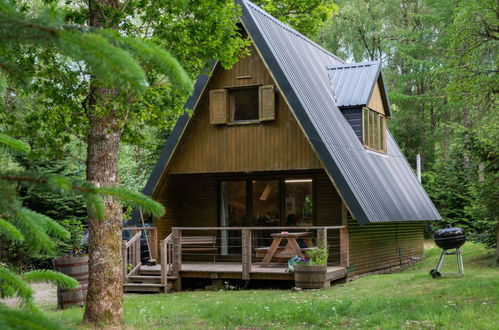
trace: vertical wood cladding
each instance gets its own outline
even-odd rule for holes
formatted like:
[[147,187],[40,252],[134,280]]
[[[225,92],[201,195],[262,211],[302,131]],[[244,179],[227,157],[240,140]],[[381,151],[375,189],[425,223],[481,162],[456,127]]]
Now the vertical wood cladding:
[[275,84],[256,51],[252,48],[251,55],[242,59],[230,70],[224,70],[221,66],[217,66],[210,81],[197,106],[173,157],[169,173],[205,173],[305,169],[321,169],[321,164],[291,112],[280,94],[276,96],[275,101],[276,111],[274,120],[260,122],[248,124],[232,124],[214,125],[210,124],[209,98],[209,91],[230,87],[269,85]]
[[204,175],[170,175],[163,185],[158,201],[163,204],[166,210],[165,215],[153,221],[158,230],[158,238],[163,239],[171,232],[171,228],[175,226],[217,226],[217,185],[216,181],[213,177]]
[[320,226],[341,226],[341,207],[342,203],[341,198],[325,172],[321,170],[321,173],[317,175],[315,180],[316,212],[316,220],[315,225]]
[[350,252],[350,263],[349,276],[356,275],[381,269],[399,265],[409,262],[413,256],[418,258],[423,256],[423,223],[410,221],[404,222],[379,223],[371,223],[360,227],[356,221],[349,217],[348,224]]
[[381,114],[386,115],[386,112],[383,105],[383,101],[380,90],[379,83],[377,82],[374,89],[370,100],[368,106],[371,109]]

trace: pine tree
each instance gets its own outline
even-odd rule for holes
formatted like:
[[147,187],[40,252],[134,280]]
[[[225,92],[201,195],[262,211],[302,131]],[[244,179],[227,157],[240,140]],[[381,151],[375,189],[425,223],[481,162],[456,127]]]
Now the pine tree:
[[[147,80],[145,74],[135,57],[139,57],[151,63],[161,72],[177,83],[180,89],[187,90],[191,88],[190,80],[175,60],[165,51],[148,43],[121,36],[115,32],[102,29],[93,31],[79,26],[65,26],[62,13],[54,6],[45,7],[37,16],[28,16],[20,12],[6,1],[0,0],[0,86],[5,92],[8,80],[29,85],[29,67],[20,65],[15,50],[24,47],[33,47],[53,50],[76,61],[82,61],[94,77],[99,77],[99,87],[110,85],[121,91],[115,95],[137,93],[147,89]],[[27,246],[42,253],[52,251],[55,246],[53,238],[65,238],[70,234],[56,222],[48,217],[23,207],[16,190],[21,185],[40,185],[51,191],[67,194],[76,194],[85,197],[90,218],[98,224],[106,224],[106,202],[112,200],[119,209],[118,199],[145,210],[156,216],[163,214],[164,210],[160,204],[141,194],[119,188],[116,181],[111,185],[94,185],[86,181],[70,179],[64,176],[26,171],[7,171],[0,168],[0,234],[14,241],[22,242]],[[0,328],[57,328],[57,326],[43,317],[36,309],[33,303],[33,293],[27,284],[28,281],[52,281],[63,287],[72,288],[77,286],[77,282],[64,275],[49,271],[34,271],[20,276],[0,266],[0,297],[19,297],[22,301],[23,310],[13,311],[0,304]],[[0,146],[7,148],[13,152],[26,153],[30,151],[29,145],[0,132]],[[122,239],[117,237],[117,243]],[[117,255],[121,254],[118,248]]]

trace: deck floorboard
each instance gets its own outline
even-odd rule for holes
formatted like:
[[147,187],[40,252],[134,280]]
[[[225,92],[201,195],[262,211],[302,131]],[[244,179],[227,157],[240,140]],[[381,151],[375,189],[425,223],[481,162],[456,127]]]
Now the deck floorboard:
[[[214,278],[227,276],[231,278],[240,278],[242,274],[242,264],[235,262],[183,262],[180,272],[181,277],[200,277]],[[282,265],[270,265],[270,267],[262,267],[258,264],[252,264],[251,271],[250,273],[254,279],[264,279],[289,280],[293,279],[293,274],[285,272],[286,266]],[[345,267],[328,266],[327,273],[327,279],[332,280],[339,279],[345,277],[347,271]],[[151,266],[143,265],[140,270],[150,273],[162,271],[160,265]]]

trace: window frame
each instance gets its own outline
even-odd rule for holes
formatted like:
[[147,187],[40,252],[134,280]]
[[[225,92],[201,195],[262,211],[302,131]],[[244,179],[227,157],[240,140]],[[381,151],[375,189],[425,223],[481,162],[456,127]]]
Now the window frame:
[[312,179],[312,208],[313,206],[312,215],[312,226],[316,226],[317,216],[317,192],[316,185],[317,179],[315,174],[309,173],[311,174],[304,174],[296,175],[298,174],[280,175],[246,176],[236,177],[220,177],[217,181],[217,188],[218,194],[217,201],[218,215],[217,224],[221,226],[221,193],[222,195],[221,186],[222,182],[235,181],[246,181],[246,210],[247,216],[251,223],[247,226],[255,226],[253,222],[254,221],[253,198],[253,188],[252,181],[278,181],[279,185],[279,208],[280,226],[286,226],[285,211],[285,196],[286,192],[285,185],[285,180],[308,179]]
[[382,114],[378,112],[367,107],[362,107],[362,142],[365,148],[369,150],[381,153],[386,153],[386,117]]
[[[232,125],[250,124],[255,123],[260,123],[260,112],[259,97],[260,93],[259,88],[260,85],[251,85],[247,86],[235,87],[225,89],[228,91],[228,104],[229,102],[228,109],[228,120],[227,124]],[[256,114],[256,119],[234,120],[236,107],[235,106],[236,101],[235,100],[235,95],[232,93],[239,91],[243,91],[246,90],[256,90],[256,101],[257,105]]]

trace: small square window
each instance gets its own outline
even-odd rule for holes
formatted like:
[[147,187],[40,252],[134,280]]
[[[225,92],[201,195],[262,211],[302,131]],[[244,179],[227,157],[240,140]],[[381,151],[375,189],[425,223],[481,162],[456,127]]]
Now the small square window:
[[230,122],[245,121],[254,121],[259,119],[259,92],[258,88],[245,88],[243,89],[237,89],[229,90],[230,116]]

